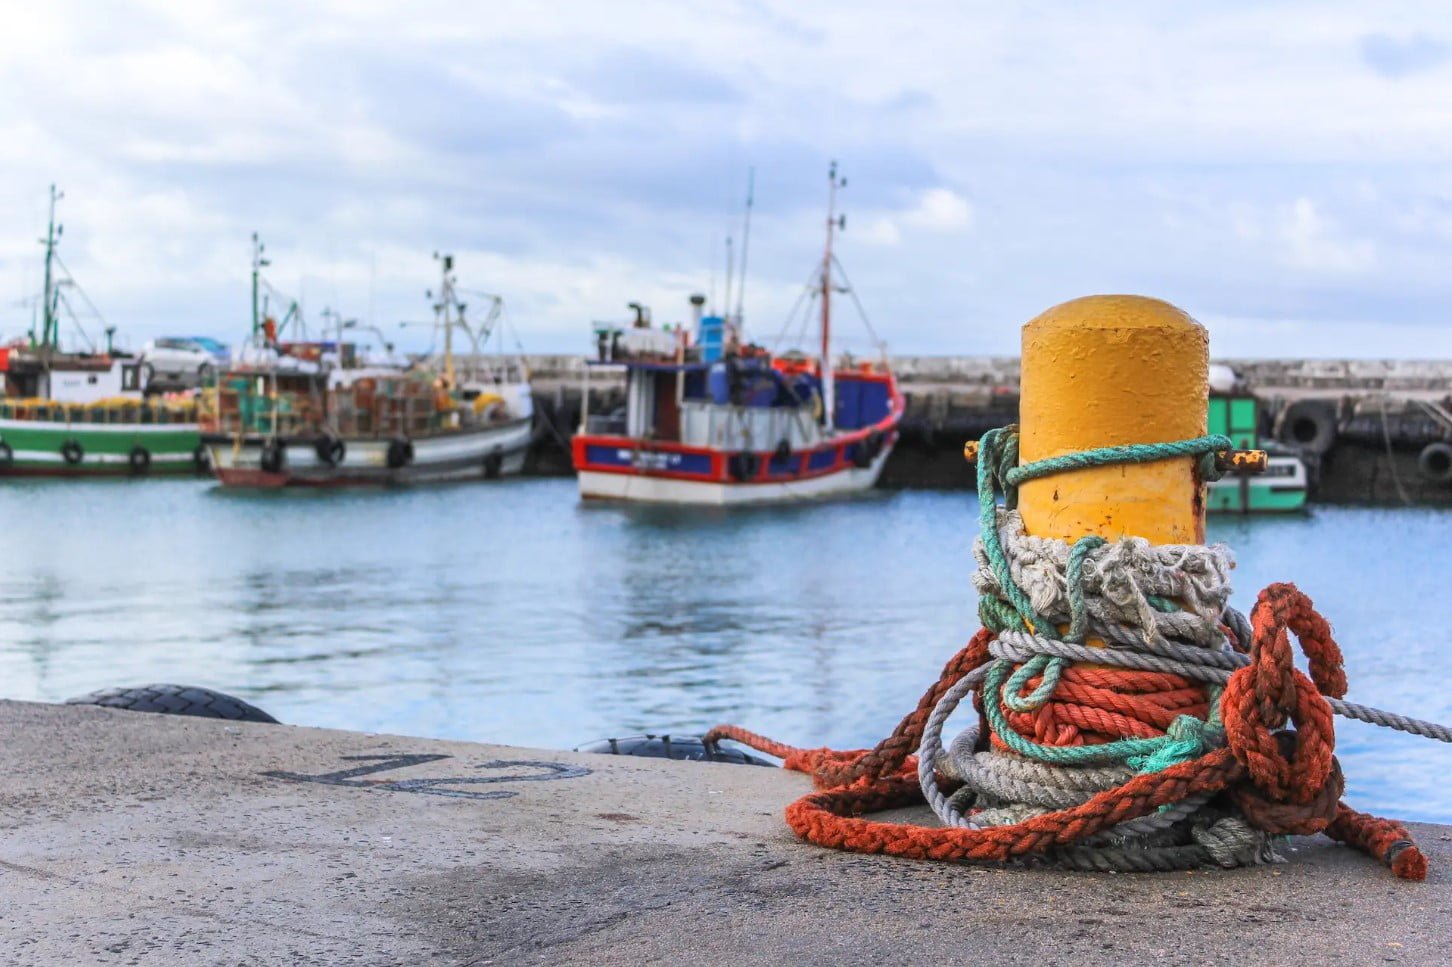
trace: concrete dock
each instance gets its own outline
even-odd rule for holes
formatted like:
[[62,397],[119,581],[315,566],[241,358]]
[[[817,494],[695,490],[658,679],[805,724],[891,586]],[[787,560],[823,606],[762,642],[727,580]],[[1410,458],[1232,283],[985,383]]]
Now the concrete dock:
[[1452,827],[1412,826],[1433,867],[1426,883],[1400,882],[1374,861],[1323,839],[1298,840],[1287,865],[1158,875],[1116,875],[939,865],[827,851],[795,840],[782,821],[783,806],[809,788],[805,776],[767,768],[602,756],[64,706],[0,702],[0,964],[805,963],[1180,964],[1447,963],[1452,954]]

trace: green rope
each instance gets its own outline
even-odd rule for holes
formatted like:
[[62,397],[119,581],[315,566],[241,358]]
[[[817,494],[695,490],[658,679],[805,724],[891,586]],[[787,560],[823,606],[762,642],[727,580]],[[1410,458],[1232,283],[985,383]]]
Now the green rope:
[[[1007,510],[1017,508],[1018,488],[1025,482],[1068,471],[1124,464],[1140,464],[1187,457],[1198,457],[1196,470],[1202,480],[1218,478],[1213,454],[1231,448],[1233,442],[1224,435],[1209,435],[1187,440],[1097,448],[1018,465],[1019,437],[1017,425],[987,431],[978,443],[977,483],[982,541],[985,558],[1007,600],[980,598],[979,613],[982,623],[992,631],[1025,630],[1049,638],[1082,644],[1087,636],[1089,621],[1083,593],[1083,568],[1091,552],[1107,543],[1102,537],[1090,535],[1073,542],[1066,567],[1066,587],[1071,617],[1067,634],[1061,638],[1055,624],[1039,614],[1015,580],[998,531],[996,493],[1001,490]],[[1164,736],[1148,739],[1124,739],[1098,745],[1061,747],[1038,744],[1022,737],[1008,724],[998,701],[983,702],[990,728],[1014,752],[1056,766],[1123,761],[1141,772],[1154,772],[1194,758],[1223,741],[1219,720],[1219,692],[1215,692],[1206,722],[1183,714],[1174,720]],[[1064,659],[1039,654],[1011,673],[1012,662],[997,658],[985,676],[984,693],[1000,697],[1002,705],[1015,712],[1030,711],[1044,706],[1054,694],[1067,663]],[[1172,600],[1151,596],[1149,604],[1163,613],[1179,610]],[[1034,677],[1042,677],[1038,686],[1026,696],[1023,691]]]

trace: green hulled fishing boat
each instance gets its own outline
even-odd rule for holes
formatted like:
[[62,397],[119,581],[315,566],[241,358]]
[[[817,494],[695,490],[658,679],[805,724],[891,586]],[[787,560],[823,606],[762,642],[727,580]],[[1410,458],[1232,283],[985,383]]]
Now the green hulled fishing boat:
[[75,316],[67,293],[80,292],[56,252],[62,229],[55,221],[55,205],[61,196],[52,186],[49,223],[45,240],[45,271],[38,323],[25,338],[0,348],[0,375],[5,393],[0,399],[0,476],[38,476],[145,475],[157,473],[195,473],[206,469],[206,451],[200,444],[197,390],[164,393],[146,382],[149,372],[142,359],[113,349],[113,330],[108,328],[105,348],[91,344],[78,323],[76,328],[84,345],[62,348],[61,314]]

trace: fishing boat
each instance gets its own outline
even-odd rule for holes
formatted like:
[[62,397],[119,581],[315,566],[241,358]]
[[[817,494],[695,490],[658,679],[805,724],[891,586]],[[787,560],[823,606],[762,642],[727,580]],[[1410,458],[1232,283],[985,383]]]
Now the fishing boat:
[[1208,410],[1208,428],[1210,433],[1229,436],[1237,449],[1264,449],[1267,453],[1266,468],[1260,473],[1230,473],[1208,486],[1207,511],[1219,513],[1280,513],[1301,511],[1305,508],[1308,494],[1308,476],[1306,466],[1300,456],[1274,441],[1263,441],[1260,432],[1262,422],[1259,399],[1247,393],[1237,392],[1229,381],[1225,387],[1211,393]]
[[[5,393],[0,399],[0,476],[141,476],[166,473],[197,473],[206,470],[206,451],[200,444],[196,391],[160,393],[142,359],[114,348],[114,329],[107,326],[105,347],[92,343],[80,321],[76,303],[95,311],[57,253],[63,229],[56,221],[56,203],[64,196],[52,185],[45,248],[44,281],[36,321],[27,337],[0,348],[0,375]],[[74,323],[73,345],[63,346],[61,326],[64,316]]]
[[[826,246],[804,302],[810,315],[819,299],[819,351],[814,357],[797,351],[778,355],[742,340],[740,301],[734,314],[704,314],[705,297],[692,296],[692,327],[654,327],[645,307],[633,304],[635,319],[625,327],[596,326],[595,357],[587,362],[581,422],[571,448],[582,498],[677,504],[725,505],[777,503],[864,491],[875,484],[896,441],[905,403],[883,353],[877,362],[834,356],[832,343],[833,293],[850,291],[834,279],[833,234],[846,225],[835,209],[836,191],[844,185],[833,164],[829,176]],[[592,369],[624,370],[624,406],[606,413],[592,413],[589,374]],[[731,302],[729,280],[725,305]]]
[[[290,308],[280,325],[259,302],[260,271],[267,263],[254,236],[253,271],[253,332],[236,365],[220,376],[211,408],[203,414],[203,435],[217,479],[225,487],[263,487],[409,484],[502,477],[520,472],[532,435],[533,405],[527,371],[519,358],[485,352],[500,315],[503,301],[492,295],[490,314],[478,328],[470,325],[457,295],[452,255],[435,255],[443,269],[433,322],[444,338],[442,353],[414,362],[395,356],[388,345],[385,359],[367,358],[342,339],[343,324],[337,340],[284,339],[300,316]],[[474,351],[462,362],[454,356],[454,332],[468,335]]]

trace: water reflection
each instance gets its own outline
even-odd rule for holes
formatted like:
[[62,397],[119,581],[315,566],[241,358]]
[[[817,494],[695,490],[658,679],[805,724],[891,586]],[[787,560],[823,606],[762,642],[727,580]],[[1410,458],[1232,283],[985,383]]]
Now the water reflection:
[[[632,729],[696,730],[730,719],[797,743],[860,747],[891,730],[977,625],[969,577],[975,516],[971,494],[898,493],[827,505],[725,512],[581,506],[569,480],[342,494],[224,495],[203,482],[19,484],[0,487],[0,517],[8,524],[0,568],[0,695],[52,701],[104,686],[162,680],[197,682],[248,697],[287,722],[561,747]],[[1232,544],[1239,559],[1236,601],[1248,609],[1256,589],[1274,580],[1294,579],[1330,613],[1347,655],[1354,700],[1452,721],[1452,698],[1435,674],[1445,632],[1423,616],[1441,592],[1437,563],[1452,536],[1452,517],[1429,512],[1344,509],[1284,520],[1215,520],[1209,536]],[[1340,722],[1341,747],[1354,804],[1414,818],[1452,820],[1452,792],[1433,780],[1451,760],[1446,747]]]

